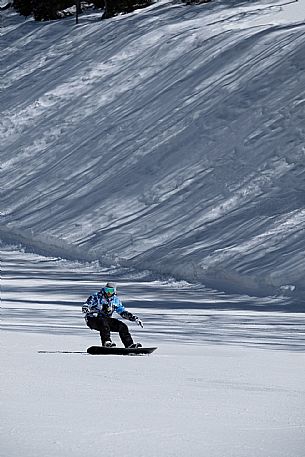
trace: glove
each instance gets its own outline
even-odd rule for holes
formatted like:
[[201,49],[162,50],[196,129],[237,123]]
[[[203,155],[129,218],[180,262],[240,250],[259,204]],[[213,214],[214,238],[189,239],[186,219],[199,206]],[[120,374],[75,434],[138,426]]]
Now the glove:
[[85,303],[82,307],[82,313],[88,313],[89,311],[89,306],[86,304]]
[[141,326],[142,329],[144,326],[143,322],[137,317],[135,317],[135,321],[137,324],[137,325]]

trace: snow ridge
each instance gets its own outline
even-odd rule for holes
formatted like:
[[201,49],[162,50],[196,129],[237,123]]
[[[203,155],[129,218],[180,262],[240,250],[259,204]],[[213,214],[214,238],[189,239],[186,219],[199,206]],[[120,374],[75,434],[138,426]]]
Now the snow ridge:
[[242,3],[218,1],[194,7],[161,2],[147,9],[101,23],[97,13],[82,16],[79,27],[74,26],[73,19],[41,24],[22,19],[11,11],[3,13],[4,77],[0,127],[3,149],[1,162],[2,240],[22,242],[46,253],[88,260],[98,259],[198,281],[220,289],[258,294],[281,293],[283,288],[300,297],[304,291],[305,249],[305,146],[305,53],[304,0],[284,4],[276,1]]

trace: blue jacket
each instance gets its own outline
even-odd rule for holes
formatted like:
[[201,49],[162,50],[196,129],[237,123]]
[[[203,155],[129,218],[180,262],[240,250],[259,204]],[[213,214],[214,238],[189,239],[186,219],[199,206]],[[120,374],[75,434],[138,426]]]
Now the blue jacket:
[[86,317],[92,316],[103,317],[112,317],[113,313],[115,312],[120,315],[124,318],[132,321],[136,321],[136,316],[126,310],[121,301],[115,294],[111,297],[107,297],[104,292],[104,289],[101,289],[100,291],[92,295],[87,299],[86,304],[88,308],[86,311]]

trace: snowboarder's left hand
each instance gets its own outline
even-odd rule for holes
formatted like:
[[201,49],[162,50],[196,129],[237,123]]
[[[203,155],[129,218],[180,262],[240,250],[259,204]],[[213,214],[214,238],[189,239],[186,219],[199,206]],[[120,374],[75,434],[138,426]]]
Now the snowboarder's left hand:
[[143,322],[137,317],[136,316],[135,321],[137,324],[138,325],[142,327],[143,329],[144,325]]

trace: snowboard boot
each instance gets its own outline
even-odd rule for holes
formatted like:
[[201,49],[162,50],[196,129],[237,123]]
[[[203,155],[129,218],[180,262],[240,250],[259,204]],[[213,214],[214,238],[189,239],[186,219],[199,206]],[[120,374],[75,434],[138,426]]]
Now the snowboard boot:
[[140,343],[134,343],[129,346],[127,347],[133,349],[142,347],[142,344]]
[[110,341],[106,341],[103,345],[105,347],[116,347],[116,344],[114,342]]

